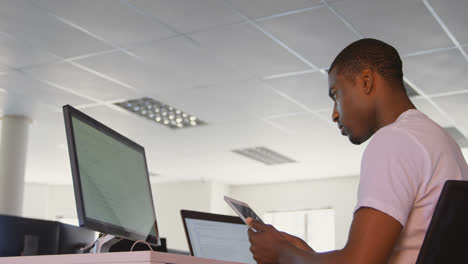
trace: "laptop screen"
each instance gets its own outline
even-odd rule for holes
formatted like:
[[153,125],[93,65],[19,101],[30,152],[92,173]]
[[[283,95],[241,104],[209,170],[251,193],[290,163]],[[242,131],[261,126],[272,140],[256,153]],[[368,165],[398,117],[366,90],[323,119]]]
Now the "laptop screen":
[[219,260],[255,264],[253,257],[249,249],[250,245],[247,232],[248,228],[239,217],[220,215],[183,210],[181,212],[188,241],[192,256]]

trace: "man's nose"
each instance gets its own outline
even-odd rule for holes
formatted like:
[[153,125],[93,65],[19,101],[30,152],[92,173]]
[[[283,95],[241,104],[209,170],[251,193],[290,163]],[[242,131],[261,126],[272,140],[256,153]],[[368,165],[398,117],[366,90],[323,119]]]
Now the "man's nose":
[[338,122],[339,118],[339,114],[336,109],[336,105],[335,103],[333,109],[332,118],[333,122]]

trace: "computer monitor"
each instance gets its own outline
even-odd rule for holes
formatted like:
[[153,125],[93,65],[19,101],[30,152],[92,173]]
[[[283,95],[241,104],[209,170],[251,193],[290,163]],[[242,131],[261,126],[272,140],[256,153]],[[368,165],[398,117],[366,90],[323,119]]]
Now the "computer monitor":
[[86,228],[121,238],[133,240],[144,240],[153,245],[159,245],[159,237],[144,148],[136,143],[87,115],[66,104],[63,109],[70,160],[79,225]]
[[192,256],[227,261],[254,264],[256,263],[250,250],[250,243],[248,237],[248,227],[239,217],[186,210],[181,210],[181,215],[190,251]]

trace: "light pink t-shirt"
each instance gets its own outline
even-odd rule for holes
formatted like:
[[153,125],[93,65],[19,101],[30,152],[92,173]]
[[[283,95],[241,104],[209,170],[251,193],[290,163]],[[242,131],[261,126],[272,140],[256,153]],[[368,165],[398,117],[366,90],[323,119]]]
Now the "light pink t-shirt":
[[442,188],[446,180],[468,180],[468,166],[458,145],[440,126],[416,109],[411,109],[401,114],[395,122],[378,130],[372,138],[363,155],[361,166],[361,173],[356,210],[362,207],[370,207],[385,213],[391,216],[402,224],[403,228],[390,259],[389,263],[415,263],[427,229],[431,219]]

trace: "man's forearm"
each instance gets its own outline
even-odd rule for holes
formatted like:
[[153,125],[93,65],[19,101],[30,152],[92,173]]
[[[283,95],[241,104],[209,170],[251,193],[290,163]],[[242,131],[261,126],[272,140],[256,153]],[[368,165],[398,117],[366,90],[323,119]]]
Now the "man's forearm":
[[344,250],[333,251],[324,253],[319,253],[308,251],[303,250],[293,246],[286,246],[281,249],[279,256],[279,263],[282,264],[340,264],[344,263],[348,264],[353,262],[350,256],[348,256]]

